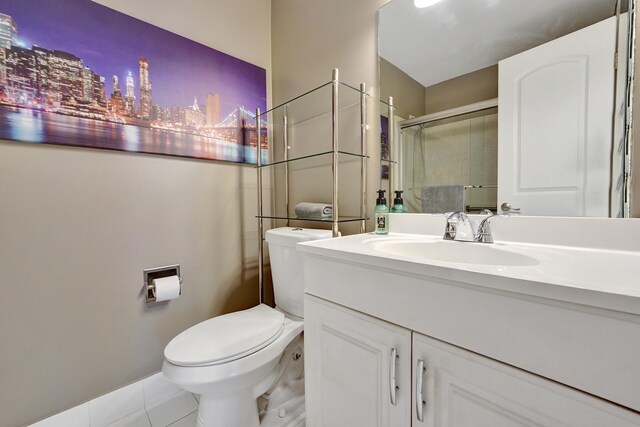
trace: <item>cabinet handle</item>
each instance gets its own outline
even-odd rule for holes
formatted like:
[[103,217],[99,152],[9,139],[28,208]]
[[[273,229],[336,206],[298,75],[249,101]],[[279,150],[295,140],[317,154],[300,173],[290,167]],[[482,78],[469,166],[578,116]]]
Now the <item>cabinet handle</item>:
[[416,411],[417,419],[420,423],[424,421],[424,408],[426,403],[423,399],[423,379],[426,369],[422,360],[418,359],[416,369],[416,402]]
[[396,398],[396,394],[398,387],[396,383],[396,359],[398,358],[397,351],[394,347],[390,350],[389,367],[389,382],[390,400],[391,404],[395,406],[397,401]]

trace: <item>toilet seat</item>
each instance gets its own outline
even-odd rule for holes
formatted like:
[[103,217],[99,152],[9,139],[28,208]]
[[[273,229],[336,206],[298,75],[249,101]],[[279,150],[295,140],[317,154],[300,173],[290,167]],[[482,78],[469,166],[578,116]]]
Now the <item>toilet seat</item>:
[[197,366],[180,366],[165,359],[162,369],[163,373],[168,380],[196,394],[214,396],[228,396],[254,386],[256,375],[262,371],[264,376],[266,372],[271,372],[287,346],[292,340],[303,332],[305,322],[297,320],[289,319],[285,314],[284,330],[274,341],[260,350],[248,355],[226,363],[222,363]]
[[261,304],[253,308],[212,318],[191,327],[177,336],[166,346],[164,354],[167,361],[177,366],[209,366],[227,363],[248,356],[266,347],[272,343],[282,334],[285,324],[284,314],[264,304]]

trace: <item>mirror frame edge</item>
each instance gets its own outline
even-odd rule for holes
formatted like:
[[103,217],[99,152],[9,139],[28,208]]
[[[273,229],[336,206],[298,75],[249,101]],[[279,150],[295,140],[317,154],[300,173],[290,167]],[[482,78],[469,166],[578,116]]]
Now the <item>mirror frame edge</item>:
[[632,185],[640,180],[640,164],[638,164],[640,157],[640,141],[635,140],[640,138],[640,132],[634,133],[633,125],[636,120],[640,124],[640,105],[635,105],[640,102],[640,86],[636,86],[635,79],[639,65],[636,61],[636,56],[638,52],[638,45],[636,35],[636,30],[638,23],[637,4],[637,0],[629,0],[628,6],[630,15],[629,24],[629,58],[628,73],[629,85],[627,103],[627,113],[628,129],[626,137],[625,181],[624,186],[625,197],[624,218],[640,218],[640,188],[633,188],[640,186]]

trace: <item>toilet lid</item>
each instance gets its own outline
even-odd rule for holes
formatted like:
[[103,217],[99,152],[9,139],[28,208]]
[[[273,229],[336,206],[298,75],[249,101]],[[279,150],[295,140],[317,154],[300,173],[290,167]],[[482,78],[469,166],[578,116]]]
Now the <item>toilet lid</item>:
[[164,354],[166,359],[171,363],[182,366],[210,365],[228,362],[251,354],[265,347],[275,340],[282,333],[284,322],[284,314],[263,304],[253,308],[216,317],[197,324],[178,335],[166,346]]

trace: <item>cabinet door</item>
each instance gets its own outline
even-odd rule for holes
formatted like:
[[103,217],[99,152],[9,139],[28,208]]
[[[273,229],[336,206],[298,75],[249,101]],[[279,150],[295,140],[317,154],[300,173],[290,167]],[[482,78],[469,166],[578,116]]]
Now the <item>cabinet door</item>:
[[397,427],[410,426],[411,332],[405,329],[312,296],[305,295],[305,382],[307,425],[311,427],[354,427],[358,426],[375,427]]
[[[413,363],[414,371],[412,387],[414,394],[412,409],[414,427],[471,427],[557,426],[596,427],[640,426],[640,414],[513,367],[425,336],[414,333],[413,344]],[[549,357],[553,357],[553,349],[549,349]]]

